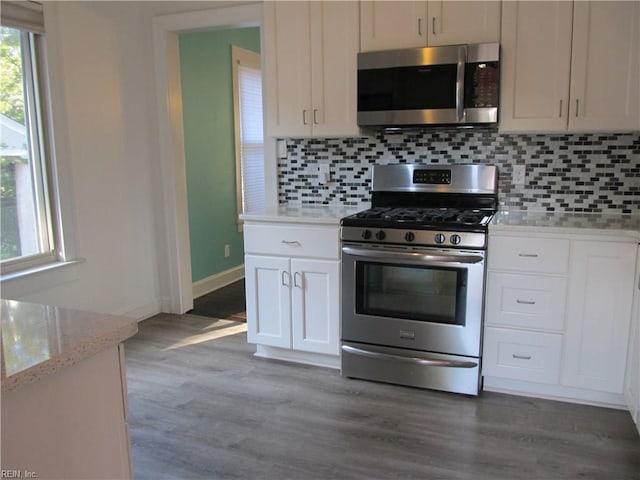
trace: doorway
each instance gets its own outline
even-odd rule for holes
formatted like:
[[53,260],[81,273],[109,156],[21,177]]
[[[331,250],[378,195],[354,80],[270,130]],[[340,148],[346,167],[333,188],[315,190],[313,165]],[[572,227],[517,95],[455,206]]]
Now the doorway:
[[[245,168],[239,168],[238,152],[243,154],[246,166],[248,160],[254,160],[263,169],[261,76],[259,67],[260,31],[258,27],[241,28],[219,28],[179,34],[179,45],[181,85],[191,266],[194,301],[213,292],[244,277],[244,254],[243,235],[238,215],[241,211],[245,182],[238,182],[238,176],[247,173]],[[246,66],[237,72],[238,52],[257,61],[256,77],[251,85],[259,96],[247,99],[244,90],[239,91],[244,110],[236,112],[237,92],[237,76],[246,83]],[[259,108],[250,109],[255,102]]]
[[162,311],[173,313],[185,313],[193,308],[193,283],[191,263],[191,248],[189,239],[188,202],[186,174],[185,145],[182,110],[179,44],[179,33],[212,28],[262,27],[262,4],[251,4],[234,7],[217,8],[204,11],[156,17],[153,24],[154,40],[154,57],[156,68],[156,79],[161,172],[162,176],[162,219],[165,255],[160,259],[160,270],[167,274],[162,277]]

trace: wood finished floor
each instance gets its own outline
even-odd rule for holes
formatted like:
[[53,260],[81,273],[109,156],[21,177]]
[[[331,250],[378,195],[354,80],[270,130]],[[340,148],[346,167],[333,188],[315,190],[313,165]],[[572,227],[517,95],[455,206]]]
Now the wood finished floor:
[[335,370],[253,358],[253,347],[246,342],[246,324],[191,315],[159,315],[140,323],[139,333],[125,343],[133,462],[135,479],[492,479],[600,479],[605,480],[640,479],[640,440],[628,412],[486,392],[476,398],[342,378]]
[[245,284],[243,278],[231,284],[202,296],[194,300],[194,308],[189,312],[190,314],[246,322]]

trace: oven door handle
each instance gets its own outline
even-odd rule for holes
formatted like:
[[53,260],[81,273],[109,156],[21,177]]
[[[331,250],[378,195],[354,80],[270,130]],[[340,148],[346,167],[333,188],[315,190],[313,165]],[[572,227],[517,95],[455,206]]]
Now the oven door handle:
[[384,359],[388,359],[400,361],[407,363],[416,364],[427,366],[465,368],[474,368],[478,366],[478,362],[468,361],[446,360],[429,359],[414,357],[408,357],[397,355],[366,350],[346,345],[342,345],[341,349],[345,352],[370,358]]
[[350,255],[380,259],[399,260],[420,261],[425,263],[432,262],[471,264],[481,263],[484,259],[484,256],[474,255],[449,255],[445,254],[435,255],[416,252],[399,252],[377,251],[366,249],[344,246],[342,249],[343,253]]

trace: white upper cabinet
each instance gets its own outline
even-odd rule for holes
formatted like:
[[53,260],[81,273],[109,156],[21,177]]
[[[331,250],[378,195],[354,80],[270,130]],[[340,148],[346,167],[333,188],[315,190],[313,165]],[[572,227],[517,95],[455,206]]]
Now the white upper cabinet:
[[499,42],[500,38],[501,18],[501,1],[429,1],[428,6],[428,15],[427,30],[428,34],[427,45],[432,46],[471,43],[478,43]]
[[357,64],[359,12],[357,1],[342,2],[264,2],[264,36],[266,129],[267,135],[278,137],[342,136],[359,134],[356,116],[356,74]]
[[569,129],[575,131],[611,130],[615,131],[640,129],[640,34],[640,1],[624,1],[622,2],[574,2],[573,45],[571,61],[571,105],[569,117]]
[[501,61],[501,102],[499,123],[501,132],[548,132],[627,131],[640,129],[639,67],[638,63],[640,10],[640,2],[518,2],[503,2],[502,11]]
[[310,117],[312,113],[311,96],[310,40],[309,26],[310,6],[308,2],[264,2],[264,53],[265,63],[263,70],[265,74],[264,89],[267,120],[266,125],[267,134],[274,136],[281,134],[296,136],[310,135]]
[[568,100],[569,90],[572,20],[572,2],[529,2],[519,1],[503,3],[501,49],[501,91],[499,125],[500,131],[565,131],[567,127]]
[[427,2],[415,1],[362,1],[360,5],[361,22],[360,27],[361,38],[360,43],[360,51],[369,51],[469,43],[498,42],[500,38],[501,1],[431,1]]
[[361,1],[360,6],[360,51],[371,51],[401,48],[409,48],[426,46],[427,39],[426,35],[425,24],[427,17],[427,2],[405,1]]

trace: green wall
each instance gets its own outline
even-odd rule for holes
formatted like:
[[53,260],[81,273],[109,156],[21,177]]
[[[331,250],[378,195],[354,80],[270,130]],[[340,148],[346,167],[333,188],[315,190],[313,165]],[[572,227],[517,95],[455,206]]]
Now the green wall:
[[[185,33],[179,35],[187,184],[192,275],[194,282],[243,264],[243,238],[237,227],[236,193],[231,59],[231,44],[256,52],[260,52],[260,36],[259,27]],[[230,257],[224,258],[224,244],[230,244]]]

